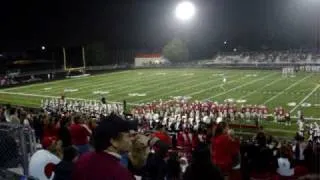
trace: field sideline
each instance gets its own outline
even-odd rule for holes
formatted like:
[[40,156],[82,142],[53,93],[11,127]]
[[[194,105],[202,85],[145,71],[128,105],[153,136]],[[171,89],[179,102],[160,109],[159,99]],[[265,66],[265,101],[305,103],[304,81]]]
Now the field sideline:
[[[297,110],[301,109],[304,113],[306,117],[316,118],[320,118],[320,74],[304,73],[298,73],[295,77],[283,78],[280,71],[262,70],[241,70],[197,69],[148,69],[144,70],[129,70],[97,75],[75,79],[69,79],[5,89],[0,90],[0,102],[33,107],[39,107],[41,99],[49,97],[60,96],[63,92],[67,98],[75,98],[97,100],[101,99],[102,92],[108,101],[120,102],[125,100],[130,104],[136,104],[150,102],[154,100],[164,99],[169,99],[175,96],[189,96],[194,100],[208,100],[222,102],[227,99],[242,100],[248,101],[245,104],[265,104],[271,111],[277,106],[283,106],[287,112],[291,112],[292,117],[296,115]],[[283,127],[277,124],[264,123],[264,127],[275,130],[294,132],[296,128],[295,124],[289,127]],[[224,76],[227,80],[226,84],[222,82]],[[289,107],[288,103],[293,103]]]

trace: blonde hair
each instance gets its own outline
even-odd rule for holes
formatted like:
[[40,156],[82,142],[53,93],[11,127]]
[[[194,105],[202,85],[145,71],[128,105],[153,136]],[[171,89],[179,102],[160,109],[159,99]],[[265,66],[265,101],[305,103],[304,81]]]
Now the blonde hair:
[[149,138],[143,135],[138,135],[133,139],[132,143],[132,147],[130,152],[129,153],[129,158],[132,164],[135,168],[140,168],[144,165],[147,158],[148,140]]

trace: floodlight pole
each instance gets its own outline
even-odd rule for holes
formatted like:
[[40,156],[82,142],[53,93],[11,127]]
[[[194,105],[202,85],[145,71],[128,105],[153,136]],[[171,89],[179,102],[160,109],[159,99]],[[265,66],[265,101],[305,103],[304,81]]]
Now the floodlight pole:
[[84,46],[82,46],[82,56],[84,71],[86,67],[85,51]]
[[64,71],[68,70],[67,69],[66,62],[66,52],[64,47],[62,47],[63,55],[64,67]]

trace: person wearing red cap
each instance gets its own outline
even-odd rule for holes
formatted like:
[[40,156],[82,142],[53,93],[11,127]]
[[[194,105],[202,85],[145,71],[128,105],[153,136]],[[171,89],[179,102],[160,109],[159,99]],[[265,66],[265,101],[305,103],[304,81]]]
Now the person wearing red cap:
[[52,137],[46,137],[41,141],[43,149],[37,151],[32,155],[30,160],[29,163],[29,175],[33,177],[37,178],[41,180],[49,180],[53,178],[54,174],[55,166],[61,161],[57,154],[59,151],[59,146],[56,142],[56,139]]
[[167,145],[171,146],[172,142],[170,137],[166,132],[165,127],[163,125],[159,124],[157,127],[157,131],[151,135],[153,136],[151,137],[156,137],[160,140],[167,144]]

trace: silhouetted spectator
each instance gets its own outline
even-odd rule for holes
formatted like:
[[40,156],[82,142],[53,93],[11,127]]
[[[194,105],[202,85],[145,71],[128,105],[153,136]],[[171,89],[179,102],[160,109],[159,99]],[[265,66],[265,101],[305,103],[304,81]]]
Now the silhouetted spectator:
[[178,153],[171,153],[169,158],[167,162],[168,171],[167,174],[167,180],[176,180],[180,179],[181,175],[181,169],[179,160]]
[[69,180],[72,178],[72,174],[74,167],[74,163],[78,158],[79,154],[76,148],[72,146],[68,146],[70,147],[65,147],[63,151],[63,157],[61,162],[56,165],[55,170],[54,180]]
[[186,171],[183,176],[183,180],[194,180],[198,179],[205,180],[222,180],[224,179],[223,175],[220,171],[219,168],[214,165],[211,160],[210,150],[208,146],[201,144],[194,151],[192,155],[192,163],[187,167]]
[[62,120],[60,122],[60,128],[58,132],[58,137],[60,141],[61,139],[62,143],[62,147],[67,147],[72,145],[71,135],[69,130],[68,127],[70,123],[69,119],[67,118],[62,118]]
[[167,164],[165,160],[165,159],[167,156],[168,151],[169,147],[168,144],[160,140],[158,140],[153,147],[155,152],[154,153],[150,153],[147,159],[146,168],[145,174],[142,179],[145,180],[164,180],[167,175],[168,170],[167,168]]

